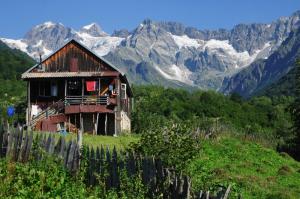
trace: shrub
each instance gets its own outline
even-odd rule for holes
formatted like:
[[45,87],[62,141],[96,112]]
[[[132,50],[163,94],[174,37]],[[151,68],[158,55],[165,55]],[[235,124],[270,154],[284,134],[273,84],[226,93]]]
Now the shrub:
[[133,150],[137,153],[150,156],[151,155],[158,157],[162,159],[163,163],[170,167],[173,167],[177,169],[182,169],[198,154],[200,147],[198,136],[192,129],[184,125],[174,125],[168,125],[168,126],[147,131],[143,133],[139,142],[132,145]]

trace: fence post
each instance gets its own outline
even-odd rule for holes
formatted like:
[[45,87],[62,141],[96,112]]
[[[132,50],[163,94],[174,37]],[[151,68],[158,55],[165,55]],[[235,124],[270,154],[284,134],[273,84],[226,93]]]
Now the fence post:
[[[33,140],[33,132],[31,131],[29,136],[28,137],[28,143],[26,147],[25,152],[24,161],[28,161],[29,159],[30,152],[32,148]],[[27,134],[29,134],[28,132],[27,130]]]
[[112,154],[111,169],[111,177],[112,187],[114,188],[118,188],[119,186],[119,180],[118,165],[118,161],[117,152],[115,146],[114,146]]
[[25,154],[26,154],[26,150],[28,143],[28,133],[26,130],[25,136],[24,134],[23,140],[20,151],[18,158],[18,161],[24,162]]
[[112,178],[111,165],[111,156],[110,151],[108,146],[106,149],[106,166],[108,173],[106,180],[106,184],[107,190],[111,188],[112,187],[112,183],[111,176]]
[[227,199],[229,195],[231,187],[231,185],[229,185],[227,189],[223,198],[223,199]]

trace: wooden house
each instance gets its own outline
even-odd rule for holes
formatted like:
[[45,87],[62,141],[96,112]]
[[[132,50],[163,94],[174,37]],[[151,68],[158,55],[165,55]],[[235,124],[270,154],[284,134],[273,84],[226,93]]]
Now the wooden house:
[[59,49],[22,74],[22,79],[27,81],[27,100],[28,104],[27,111],[27,127],[39,131],[44,131],[55,132],[63,130],[74,132],[80,129],[86,132],[98,135],[117,135],[124,131],[130,131],[131,127],[131,111],[133,94],[125,74],[120,71],[113,65],[103,58],[98,56],[82,44],[74,39],[69,41]]

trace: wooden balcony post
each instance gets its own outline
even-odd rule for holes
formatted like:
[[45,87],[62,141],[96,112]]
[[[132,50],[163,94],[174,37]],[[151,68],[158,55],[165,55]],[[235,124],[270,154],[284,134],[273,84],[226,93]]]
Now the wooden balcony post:
[[98,82],[98,96],[100,96],[101,92],[101,82],[100,84],[101,79],[99,77]]
[[84,91],[84,79],[82,77],[82,98],[81,96],[82,100],[82,104],[83,103]]

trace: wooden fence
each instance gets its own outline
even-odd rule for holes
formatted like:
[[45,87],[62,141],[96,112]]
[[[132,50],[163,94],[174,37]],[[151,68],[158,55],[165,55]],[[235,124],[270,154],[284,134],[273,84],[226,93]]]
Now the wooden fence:
[[131,152],[119,152],[118,154],[115,147],[112,151],[108,148],[104,149],[102,145],[101,147],[95,150],[92,148],[87,150],[86,154],[88,166],[86,179],[88,184],[93,186],[98,183],[99,179],[105,182],[107,189],[113,188],[118,189],[120,186],[120,178],[122,171],[129,177],[140,176],[144,185],[148,188],[148,196],[152,198],[159,193],[163,193],[165,198],[190,198],[191,192],[191,181],[189,177],[181,175],[177,176],[174,171],[164,168],[160,159],[156,159],[153,157],[145,157],[137,156]]
[[6,157],[13,161],[26,162],[33,159],[36,160],[41,160],[44,154],[53,155],[62,159],[64,165],[69,171],[74,172],[79,171],[79,163],[80,159],[79,154],[79,149],[78,145],[76,141],[72,141],[66,142],[64,138],[60,137],[57,142],[53,135],[49,134],[48,137],[46,134],[42,134],[34,136],[32,132],[24,131],[19,129],[5,130],[2,125],[0,128],[0,157]]
[[66,141],[62,136],[57,141],[53,135],[42,134],[34,136],[32,132],[24,131],[17,129],[11,130],[6,130],[0,127],[0,158],[8,157],[12,161],[26,162],[32,160],[41,160],[45,154],[60,157],[65,167],[75,175],[80,168],[80,160],[87,166],[85,177],[87,185],[92,186],[100,185],[100,180],[105,186],[107,190],[114,188],[119,190],[123,172],[130,178],[137,176],[141,177],[142,182],[148,189],[147,197],[154,198],[158,194],[163,195],[163,198],[170,198],[179,199],[183,198],[210,199],[208,198],[225,199],[229,196],[230,188],[220,190],[215,197],[207,191],[206,192],[200,191],[196,192],[191,190],[191,181],[189,177],[181,174],[177,174],[174,170],[164,168],[161,160],[154,157],[143,157],[135,155],[133,152],[117,152],[115,147],[111,150],[102,146],[97,149],[85,147],[83,148],[81,158],[79,146],[76,141]]

